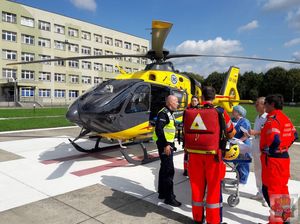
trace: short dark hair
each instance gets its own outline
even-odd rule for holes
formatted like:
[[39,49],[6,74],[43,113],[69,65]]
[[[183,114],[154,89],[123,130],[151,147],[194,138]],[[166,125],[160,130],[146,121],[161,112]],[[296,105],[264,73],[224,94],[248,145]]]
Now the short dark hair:
[[284,99],[282,95],[280,94],[270,94],[272,95],[268,95],[265,99],[265,103],[271,104],[274,103],[274,108],[277,109],[282,110],[283,108]]
[[204,86],[202,89],[202,94],[204,98],[204,100],[214,100],[215,98],[216,90],[211,86]]
[[198,100],[198,97],[195,95],[194,95],[190,98],[193,99],[194,98]]

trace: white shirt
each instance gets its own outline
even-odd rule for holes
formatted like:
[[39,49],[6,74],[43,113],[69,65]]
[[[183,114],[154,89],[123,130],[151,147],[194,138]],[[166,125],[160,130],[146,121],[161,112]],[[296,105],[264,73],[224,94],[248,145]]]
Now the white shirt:
[[[262,115],[258,115],[255,120],[254,126],[254,130],[256,131],[260,131],[262,128],[267,119],[267,113],[263,113]],[[255,138],[252,139],[252,152],[258,152],[260,151],[259,147],[260,141],[260,135],[256,135]]]

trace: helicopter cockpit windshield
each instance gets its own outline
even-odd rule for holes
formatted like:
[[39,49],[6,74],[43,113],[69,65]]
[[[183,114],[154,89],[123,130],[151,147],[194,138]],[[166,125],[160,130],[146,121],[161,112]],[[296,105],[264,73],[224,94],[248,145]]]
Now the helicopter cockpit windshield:
[[172,63],[173,62],[167,62],[157,63],[158,62],[149,64],[145,67],[145,71],[149,70],[153,70],[168,71],[175,72],[174,67]]

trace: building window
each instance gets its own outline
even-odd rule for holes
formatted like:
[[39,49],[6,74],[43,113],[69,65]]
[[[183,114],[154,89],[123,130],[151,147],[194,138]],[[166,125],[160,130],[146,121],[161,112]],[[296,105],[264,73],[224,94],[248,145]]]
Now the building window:
[[72,60],[68,61],[68,63],[69,67],[74,68],[79,68],[79,64],[78,60]]
[[2,58],[8,60],[16,60],[17,58],[17,51],[7,50],[3,49],[2,52]]
[[140,59],[138,58],[132,57],[132,62],[135,63],[140,63]]
[[141,60],[141,64],[146,65],[147,63],[147,59],[143,58],[141,58],[140,62]]
[[[51,56],[49,55],[42,55],[40,54],[39,56],[40,60],[46,60],[51,59]],[[49,62],[42,62],[40,63],[49,65],[52,63],[48,61]]]
[[91,55],[91,48],[90,47],[82,46],[81,53],[87,55]]
[[21,75],[21,79],[26,80],[34,80],[34,71],[28,70],[22,70]]
[[27,26],[30,27],[34,27],[34,19],[32,18],[25,17],[21,16],[21,25]]
[[127,42],[124,42],[124,48],[130,50],[131,50],[131,43]]
[[143,46],[141,48],[142,53],[146,53],[147,51],[147,47]]
[[132,60],[132,58],[130,57],[124,57],[124,61],[129,62],[133,61]]
[[[56,66],[65,66],[65,61],[61,60],[59,61],[55,61],[54,64]],[[59,59],[61,57],[54,57],[55,59]]]
[[91,62],[86,61],[82,61],[82,69],[91,69]]
[[105,37],[104,39],[104,43],[111,46],[113,45],[113,39],[109,37]]
[[21,56],[21,60],[26,62],[31,61],[35,60],[34,59],[34,55],[35,54],[31,53],[22,52]]
[[89,76],[82,76],[82,83],[85,84],[91,84],[91,77]]
[[54,24],[54,31],[55,33],[64,34],[65,32],[65,27],[61,25]]
[[38,26],[40,30],[50,31],[51,26],[49,22],[39,20],[38,22]]
[[83,38],[81,39],[90,40],[91,40],[91,33],[90,32],[82,31],[81,37]]
[[57,82],[65,82],[65,74],[59,73],[55,73],[54,76],[54,81]]
[[34,89],[30,87],[21,87],[21,96],[24,97],[30,97],[34,96]]
[[103,53],[102,49],[100,49],[94,48],[94,55],[97,56],[104,54]]
[[2,39],[8,41],[16,42],[16,37],[17,33],[15,32],[13,32],[2,30]]
[[49,39],[39,37],[38,42],[38,46],[49,48],[51,47],[51,40]]
[[[117,57],[114,59],[121,61],[122,61],[122,57]],[[115,55],[123,55],[121,53],[115,52]]]
[[79,95],[79,91],[77,90],[69,90],[69,97],[72,98],[77,98]]
[[123,46],[123,42],[120,40],[116,39],[115,42],[115,46],[118,47],[122,48]]
[[94,83],[95,85],[98,84],[102,83],[102,81],[100,77],[94,77]]
[[3,68],[2,70],[2,74],[3,78],[11,78],[16,79],[17,70],[15,69],[9,69]]
[[34,36],[23,34],[21,35],[22,43],[32,45],[34,45]]
[[60,41],[56,41],[55,39],[54,44],[54,48],[60,50],[65,50],[65,43]]
[[105,64],[105,71],[108,72],[112,73],[113,71],[113,66],[108,64]]
[[78,37],[78,29],[68,28],[68,35],[74,37]]
[[79,51],[79,45],[77,44],[68,44],[68,48],[70,52],[74,52],[78,53]]
[[39,80],[42,81],[51,81],[51,73],[49,72],[39,72]]
[[100,35],[94,34],[94,38],[95,42],[102,43],[102,36]]
[[16,23],[17,21],[16,14],[11,13],[2,11],[2,21],[12,23]]
[[139,52],[140,50],[140,46],[136,44],[133,44],[133,51]]
[[103,65],[100,63],[96,63],[95,61],[94,66],[94,70],[97,71],[103,71]]
[[51,90],[49,89],[39,89],[39,97],[51,97]]
[[128,67],[125,67],[126,74],[127,73],[131,73],[132,71],[132,69]]
[[55,89],[54,93],[54,97],[59,98],[64,98],[65,96],[65,90],[57,89]]
[[112,55],[114,53],[111,51],[105,51],[105,55]]
[[70,78],[70,82],[73,83],[74,83],[78,84],[79,82],[79,76],[77,75],[71,75],[69,76]]

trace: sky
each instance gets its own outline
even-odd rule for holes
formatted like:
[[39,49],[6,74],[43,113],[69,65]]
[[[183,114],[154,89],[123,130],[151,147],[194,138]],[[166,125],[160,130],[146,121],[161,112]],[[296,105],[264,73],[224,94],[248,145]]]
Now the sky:
[[[174,53],[213,54],[247,56],[300,61],[300,0],[180,0],[55,0],[17,0],[15,1],[26,5],[45,10],[113,29],[147,39],[151,42],[151,26],[152,20],[161,20],[171,22],[173,26],[165,42],[164,48]],[[269,62],[260,62],[236,59],[204,58],[181,58],[172,60],[177,70],[196,73],[206,77],[213,72],[226,72],[230,66],[236,66],[240,68],[242,73],[249,71],[264,72],[273,67],[278,66],[288,69],[300,66],[289,64]]]

